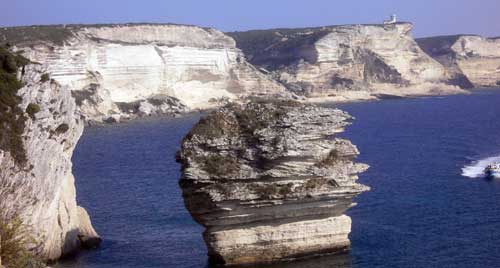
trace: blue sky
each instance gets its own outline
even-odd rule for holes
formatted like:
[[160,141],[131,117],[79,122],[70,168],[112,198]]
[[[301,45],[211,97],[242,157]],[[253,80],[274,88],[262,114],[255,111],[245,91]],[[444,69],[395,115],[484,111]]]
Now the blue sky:
[[278,27],[300,27],[345,24],[378,23],[391,14],[396,13],[401,19],[415,23],[414,35],[418,37],[434,35],[469,33],[491,36],[500,36],[500,0],[333,0],[197,0],[181,0],[177,1],[167,0],[79,0],[0,0],[0,5],[3,9],[0,18],[0,26],[9,26],[43,24],[148,22],[167,22],[214,27],[224,31],[273,28]]

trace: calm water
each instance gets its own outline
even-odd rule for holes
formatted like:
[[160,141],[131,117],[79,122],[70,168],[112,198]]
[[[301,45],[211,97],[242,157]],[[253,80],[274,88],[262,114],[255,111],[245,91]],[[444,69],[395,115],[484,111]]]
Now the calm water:
[[[340,105],[358,119],[342,135],[357,144],[362,153],[359,160],[371,165],[371,169],[361,176],[360,182],[371,186],[373,190],[358,197],[358,206],[347,212],[353,218],[352,251],[347,255],[276,266],[281,268],[322,267],[500,267],[500,181],[489,181],[476,177],[482,165],[500,155],[500,91],[482,91],[469,96],[454,96],[438,98],[410,99]],[[101,268],[168,268],[207,267],[205,247],[201,237],[202,229],[192,220],[184,208],[178,187],[179,167],[175,162],[174,155],[183,136],[199,117],[194,115],[185,118],[131,123],[86,129],[74,155],[74,172],[76,176],[79,202],[89,210],[95,227],[105,240],[102,249],[81,254],[78,258],[59,265],[60,267]]]

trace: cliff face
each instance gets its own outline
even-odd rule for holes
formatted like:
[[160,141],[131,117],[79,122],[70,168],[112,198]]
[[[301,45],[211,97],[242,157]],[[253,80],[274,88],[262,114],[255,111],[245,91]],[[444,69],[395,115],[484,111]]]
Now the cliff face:
[[[28,29],[5,28],[0,34],[6,41],[14,40],[19,49],[24,50],[26,56],[33,60],[47,65],[51,77],[61,84],[70,86],[79,104],[83,106],[82,110],[88,118],[96,120],[112,117],[139,115],[148,115],[152,113],[179,113],[190,109],[205,108],[216,105],[218,100],[257,94],[272,94],[282,92],[284,88],[261,73],[248,63],[231,38],[216,30],[191,26],[138,24],[134,25],[54,26],[37,27],[41,33],[34,33]],[[24,34],[32,38],[22,38]]]
[[348,237],[351,227],[351,219],[343,213],[353,205],[353,197],[370,188],[356,183],[357,174],[366,170],[368,165],[355,163],[354,159],[358,154],[358,149],[347,140],[336,138],[335,134],[343,131],[351,117],[341,110],[309,106],[287,101],[264,102],[259,101],[241,105],[232,105],[212,113],[198,123],[183,140],[182,147],[178,154],[178,160],[182,165],[182,177],[180,182],[186,206],[195,220],[206,228],[204,236],[212,262],[229,265],[280,261],[318,254],[342,252],[348,249],[350,243]]
[[83,244],[89,246],[94,246],[100,241],[87,218],[78,216],[85,210],[77,206],[74,179],[72,172],[71,156],[83,129],[83,122],[76,110],[77,108],[69,90],[52,81],[41,82],[45,69],[38,65],[29,65],[23,68],[21,80],[25,85],[17,91],[21,114],[15,117],[24,119],[13,125],[3,119],[1,129],[3,134],[11,128],[15,128],[21,132],[11,132],[9,139],[15,139],[12,133],[20,134],[21,145],[0,148],[0,216],[7,221],[15,217],[21,219],[24,223],[33,232],[33,236],[39,243],[38,253],[45,259],[53,260],[67,254],[71,254],[82,245],[81,238],[88,238]]
[[444,85],[447,80],[445,68],[422,51],[411,36],[412,23],[398,23],[389,25],[352,25],[290,30],[284,29],[231,33],[238,45],[247,55],[250,62],[272,71],[277,79],[283,83],[290,89],[311,97],[320,96],[335,96],[349,98],[368,98],[372,95],[382,94],[407,95],[421,95],[459,92],[459,89]]
[[478,36],[468,35],[461,35],[457,36],[443,36],[418,39],[417,41],[421,48],[447,68],[448,75],[458,82],[470,88],[475,87],[491,87],[500,85],[500,38],[486,38]]

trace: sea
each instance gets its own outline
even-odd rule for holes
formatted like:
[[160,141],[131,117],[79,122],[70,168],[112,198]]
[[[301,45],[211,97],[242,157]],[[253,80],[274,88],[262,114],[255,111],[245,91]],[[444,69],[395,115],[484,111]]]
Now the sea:
[[[360,176],[359,182],[370,186],[371,190],[356,198],[357,205],[346,212],[353,220],[350,237],[352,244],[350,253],[261,267],[285,268],[314,267],[423,267],[500,267],[500,180],[483,178],[483,170],[486,165],[500,160],[500,89],[476,90],[471,94],[437,97],[400,99],[330,105],[343,109],[356,118],[341,136],[351,140],[361,151],[358,161],[370,165],[370,169]],[[202,114],[192,114],[179,118],[153,119],[86,128],[74,154],[73,165],[77,188],[78,202],[88,210],[95,228],[104,240],[100,249],[84,252],[55,264],[59,268],[208,268],[206,249],[202,237],[203,229],[194,222],[185,208],[179,188],[180,166],[174,159],[182,138],[199,119]]]

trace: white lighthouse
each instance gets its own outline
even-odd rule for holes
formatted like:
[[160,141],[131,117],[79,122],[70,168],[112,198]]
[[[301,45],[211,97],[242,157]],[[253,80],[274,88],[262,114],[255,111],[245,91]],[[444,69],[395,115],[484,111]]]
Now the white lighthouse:
[[397,18],[396,14],[392,14],[394,15],[391,15],[390,20],[384,20],[384,24],[393,24],[397,23]]

